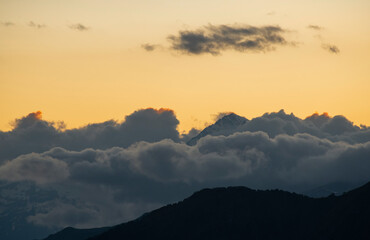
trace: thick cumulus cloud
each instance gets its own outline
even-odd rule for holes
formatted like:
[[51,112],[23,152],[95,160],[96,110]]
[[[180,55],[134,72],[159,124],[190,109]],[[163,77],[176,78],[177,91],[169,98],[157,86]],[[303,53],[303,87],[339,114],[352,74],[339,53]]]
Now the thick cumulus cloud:
[[[244,185],[256,188],[277,188],[300,191],[307,187],[311,188],[334,182],[363,182],[369,180],[370,166],[370,143],[352,144],[321,139],[308,134],[296,134],[292,136],[281,134],[271,138],[264,132],[241,132],[226,136],[208,136],[201,138],[195,146],[190,146],[184,143],[177,143],[168,139],[153,143],[141,142],[126,148],[117,147],[104,150],[69,151],[62,148],[54,148],[44,153],[23,155],[21,161],[16,159],[1,165],[0,171],[9,173],[2,176],[2,180],[13,181],[29,180],[43,187],[44,180],[40,181],[40,177],[22,172],[26,177],[12,177],[19,174],[19,169],[28,169],[28,161],[39,162],[55,159],[65,164],[54,164],[51,168],[60,168],[60,172],[69,172],[57,180],[48,184],[67,200],[61,203],[60,197],[49,204],[50,208],[27,218],[32,223],[64,227],[68,225],[88,227],[119,223],[136,216],[151,208],[185,197],[195,190],[206,187],[232,185]],[[13,161],[18,163],[16,167],[12,167]],[[44,175],[40,170],[37,175]],[[46,176],[48,171],[44,168]]]
[[30,180],[35,182],[39,184],[46,184],[64,180],[68,175],[68,171],[66,163],[48,156],[44,156],[42,157],[34,153],[26,155],[22,155],[11,161],[5,164],[0,167],[0,179],[3,179],[11,181],[15,181]]
[[[134,218],[147,211],[171,202],[180,200],[201,188],[221,186],[242,185],[254,188],[277,188],[300,192],[331,183],[342,182],[357,184],[370,181],[370,137],[369,128],[356,126],[344,117],[314,114],[302,120],[283,111],[272,113],[267,113],[260,117],[249,120],[235,114],[222,114],[217,122],[199,133],[193,144],[186,144],[188,137],[180,139],[176,129],[178,122],[173,112],[165,109],[160,110],[144,109],[129,115],[123,123],[119,124],[113,121],[89,126],[85,128],[66,131],[59,130],[52,124],[41,120],[41,113],[34,113],[15,122],[15,130],[6,134],[15,134],[14,131],[24,131],[30,135],[28,128],[34,129],[31,135],[36,133],[40,134],[42,143],[49,142],[44,139],[57,139],[47,150],[25,154],[11,158],[0,164],[0,177],[2,181],[14,184],[32,184],[40,188],[57,193],[35,205],[26,218],[29,224],[52,227],[96,227],[117,224]],[[71,145],[57,146],[67,140],[72,141]],[[90,147],[95,144],[100,145],[105,147]],[[86,142],[76,147],[81,140]],[[122,134],[130,137],[121,139]],[[102,142],[95,140],[103,138]],[[195,129],[192,134],[197,134]]]
[[42,152],[57,146],[72,150],[82,150],[88,148],[104,149],[116,146],[126,147],[136,142],[141,141],[153,142],[168,138],[179,142],[179,135],[177,128],[179,123],[173,111],[168,109],[154,109],[150,108],[136,111],[130,115],[126,116],[124,121],[120,123],[112,120],[101,123],[91,124],[81,128],[73,129],[63,131],[63,123],[55,123],[42,120],[42,113],[38,112],[32,113],[22,118],[15,120],[13,130],[9,132],[0,132],[0,163],[18,156],[19,155],[34,152]]
[[171,43],[171,48],[186,54],[195,54],[195,55],[207,53],[214,55],[219,55],[222,51],[230,49],[241,52],[264,52],[274,50],[277,46],[286,45],[288,42],[283,35],[287,31],[278,26],[268,26],[258,27],[246,25],[209,25],[193,31],[180,31],[177,35],[173,35],[168,37]]

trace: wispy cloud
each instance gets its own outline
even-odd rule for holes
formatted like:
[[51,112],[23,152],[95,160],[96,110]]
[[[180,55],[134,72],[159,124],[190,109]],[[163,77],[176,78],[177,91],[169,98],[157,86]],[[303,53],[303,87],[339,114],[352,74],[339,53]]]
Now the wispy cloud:
[[335,54],[339,54],[340,53],[340,49],[336,46],[331,44],[322,44],[322,48],[330,52],[331,53]]
[[159,47],[159,45],[152,44],[148,44],[148,43],[146,44],[142,44],[141,47],[147,51],[153,51]]
[[315,30],[319,31],[324,29],[324,28],[318,25],[308,25],[307,28],[314,30]]
[[1,22],[1,25],[7,27],[15,26],[15,23],[8,21],[4,21],[6,22]]
[[[321,45],[322,49],[326,50],[331,53],[335,54],[339,54],[340,53],[340,49],[335,45],[326,43],[323,37],[320,32],[320,34],[316,35],[315,37],[319,39],[321,41]],[[321,31],[324,30],[324,27],[317,25],[308,25],[307,28],[310,29],[317,31]]]
[[176,35],[169,36],[168,39],[171,43],[171,49],[180,51],[182,53],[196,55],[207,53],[214,55],[218,55],[223,51],[231,49],[236,51],[243,52],[251,51],[256,52],[264,52],[274,50],[276,46],[285,45],[289,43],[282,35],[287,31],[278,26],[268,26],[258,27],[247,25],[208,25],[192,31],[181,31]]
[[81,31],[86,31],[90,30],[90,27],[88,27],[80,23],[76,23],[78,24],[73,24],[68,26],[69,28],[74,30]]
[[32,21],[31,20],[28,24],[29,27],[37,28],[38,29],[44,28],[47,26],[44,24],[39,24]]

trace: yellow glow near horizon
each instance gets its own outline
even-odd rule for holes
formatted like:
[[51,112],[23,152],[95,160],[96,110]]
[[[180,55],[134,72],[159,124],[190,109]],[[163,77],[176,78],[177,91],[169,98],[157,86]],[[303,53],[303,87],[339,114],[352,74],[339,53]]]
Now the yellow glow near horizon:
[[[146,0],[126,1],[76,0],[72,1],[50,0],[0,0],[0,23],[13,22],[13,26],[0,25],[0,130],[10,130],[10,121],[38,110],[43,112],[45,120],[66,122],[68,128],[78,127],[89,123],[115,119],[119,121],[137,109],[151,107],[157,108],[166,107],[174,110],[180,122],[180,130],[188,130],[192,127],[200,128],[211,121],[214,114],[231,111],[248,118],[257,117],[264,113],[284,109],[302,118],[315,112],[328,112],[331,116],[341,114],[357,124],[370,125],[370,14],[370,2],[366,0],[346,1],[342,0],[314,1],[303,0],[235,1],[218,0],[208,1],[185,1],[175,0],[152,1]],[[220,56],[203,55],[197,56],[181,55],[168,49],[167,36],[184,29],[195,29],[208,24],[231,24],[235,23],[255,25],[278,25],[290,31],[284,37],[299,44],[295,47],[287,46],[278,47],[275,51],[263,53],[245,53],[226,51]],[[340,49],[340,54],[331,54],[320,47],[322,43],[336,44]],[[160,44],[164,48],[151,52],[145,52],[140,46],[145,43]],[[80,32],[67,27],[79,23],[86,25],[91,30]],[[319,32],[306,28],[309,24],[321,25],[324,29]],[[30,21],[47,26],[39,29],[27,26]]]

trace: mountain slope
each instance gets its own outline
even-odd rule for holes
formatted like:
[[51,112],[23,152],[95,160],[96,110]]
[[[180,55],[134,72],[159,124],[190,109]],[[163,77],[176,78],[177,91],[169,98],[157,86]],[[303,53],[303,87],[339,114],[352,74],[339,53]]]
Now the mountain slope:
[[370,239],[370,182],[362,187],[338,197],[332,195],[326,198],[315,199],[300,195],[277,190],[267,191],[257,191],[242,187],[237,187],[206,189],[196,193],[182,202],[164,207],[147,214],[136,220],[119,225],[104,233],[99,236],[91,238],[91,240],[142,239],[262,239]]
[[351,190],[359,187],[365,184],[367,182],[333,182],[328,184],[327,184],[314,188],[300,192],[298,193],[300,193],[307,196],[316,198],[325,197],[329,196],[329,195],[333,194],[337,196],[342,195],[342,194]]
[[86,229],[77,229],[70,227],[68,227],[55,234],[53,234],[44,239],[45,240],[84,240],[89,238],[90,237],[98,235],[109,230],[111,228],[109,227],[100,228]]

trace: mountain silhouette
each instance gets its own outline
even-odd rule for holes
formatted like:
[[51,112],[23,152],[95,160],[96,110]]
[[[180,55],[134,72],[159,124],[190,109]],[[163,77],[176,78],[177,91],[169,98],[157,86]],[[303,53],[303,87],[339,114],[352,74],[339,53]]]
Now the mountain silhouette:
[[95,236],[107,231],[111,228],[109,227],[98,228],[88,229],[78,229],[70,227],[68,227],[55,234],[52,234],[43,240],[84,240],[93,236]]
[[218,120],[213,124],[207,127],[199,133],[199,134],[188,141],[187,144],[192,146],[196,144],[199,139],[208,135],[228,135],[234,132],[238,127],[243,125],[244,124],[248,121],[247,119],[238,115],[234,113],[232,113],[223,117]]
[[[235,239],[318,239],[322,240],[337,239],[350,239],[361,240],[370,239],[370,182],[363,186],[339,196],[331,195],[324,198],[313,198],[298,194],[279,190],[254,190],[244,187],[236,187],[205,189],[195,193],[183,201],[160,208],[144,215],[136,220],[121,224],[111,228],[88,239],[93,240],[109,240],[128,239],[132,240],[157,239],[174,239],[178,240],[199,239]],[[47,238],[47,240],[67,239],[82,240],[87,238],[74,238]]]

